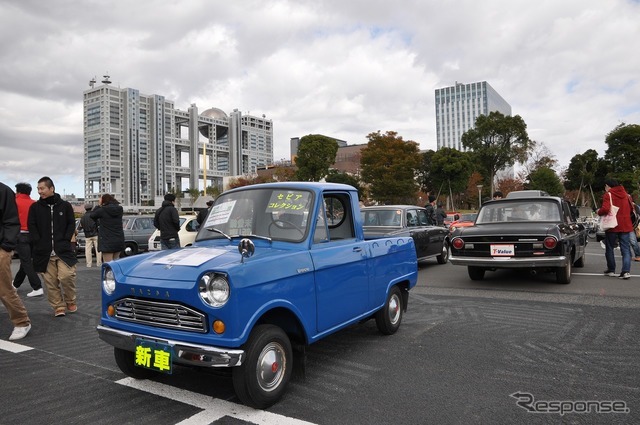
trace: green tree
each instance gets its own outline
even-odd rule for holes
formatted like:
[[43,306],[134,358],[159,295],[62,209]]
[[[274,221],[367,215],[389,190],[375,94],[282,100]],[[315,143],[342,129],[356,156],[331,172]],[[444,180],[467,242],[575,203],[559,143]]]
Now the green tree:
[[594,182],[599,160],[597,151],[590,149],[583,153],[574,155],[571,159],[569,165],[565,171],[564,175],[565,181],[565,185],[568,190],[574,190],[583,188],[583,187],[592,185]]
[[358,192],[359,199],[362,199],[364,196],[364,191],[357,177],[346,173],[339,172],[335,170],[330,170],[328,175],[325,180],[328,182],[336,183],[340,183],[350,185],[356,188]]
[[476,119],[475,126],[463,134],[461,139],[463,147],[473,150],[474,162],[487,181],[493,192],[493,183],[497,171],[508,166],[513,166],[516,162],[525,163],[529,154],[535,145],[533,141],[529,139],[524,120],[518,115],[511,117],[494,111],[487,115],[481,115]]
[[469,153],[450,148],[444,147],[435,152],[431,157],[430,171],[431,181],[434,188],[443,188],[444,193],[446,194],[463,192],[467,188],[469,178],[473,171],[473,165],[471,161]]
[[436,151],[431,150],[427,150],[421,154],[421,165],[417,173],[418,180],[420,184],[422,192],[429,193],[434,192],[438,190],[438,186],[434,182],[434,177],[432,171],[432,158]]
[[545,191],[553,196],[563,196],[565,189],[560,179],[554,170],[546,166],[542,166],[530,174],[529,177],[528,189]]
[[327,176],[329,171],[329,167],[335,162],[338,146],[337,142],[332,138],[321,135],[309,135],[301,137],[295,162],[298,169],[296,173],[296,178],[301,181],[319,181]]
[[416,174],[422,162],[417,143],[413,141],[405,141],[393,131],[388,131],[383,135],[379,131],[368,135],[368,146],[361,151],[361,160],[362,180],[369,185],[371,197],[377,201],[386,204],[409,203],[415,203],[419,186],[416,180]]
[[636,124],[628,124],[622,123],[613,129],[606,137],[605,142],[608,146],[605,155],[605,159],[609,164],[611,175],[629,190],[639,189],[638,183],[640,176],[640,169],[638,163],[638,158],[640,158],[640,125]]

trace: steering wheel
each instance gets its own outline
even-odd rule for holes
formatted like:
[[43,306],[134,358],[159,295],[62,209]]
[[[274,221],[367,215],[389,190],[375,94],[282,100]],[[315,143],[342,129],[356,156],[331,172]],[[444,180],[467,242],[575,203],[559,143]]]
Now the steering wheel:
[[304,236],[304,229],[289,221],[284,220],[280,219],[275,219],[269,224],[268,228],[268,232],[270,237],[272,236],[271,234],[271,230],[272,226],[274,226],[282,230],[291,229],[293,229],[297,231],[302,235],[300,236]]

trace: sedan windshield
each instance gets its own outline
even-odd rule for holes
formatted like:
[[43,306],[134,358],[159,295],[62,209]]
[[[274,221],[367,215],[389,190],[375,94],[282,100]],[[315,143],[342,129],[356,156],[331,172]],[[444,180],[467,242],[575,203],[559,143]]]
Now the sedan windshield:
[[543,221],[560,222],[561,218],[558,204],[556,202],[540,200],[541,201],[524,200],[520,201],[507,201],[487,204],[483,205],[475,224],[517,221]]

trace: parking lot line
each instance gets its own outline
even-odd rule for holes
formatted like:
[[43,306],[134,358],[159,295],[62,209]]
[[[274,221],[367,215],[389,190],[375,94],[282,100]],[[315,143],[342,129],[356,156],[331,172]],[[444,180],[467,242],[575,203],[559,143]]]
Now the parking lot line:
[[23,345],[11,342],[10,341],[0,340],[0,350],[2,350],[14,353],[20,353],[31,350],[34,348]]

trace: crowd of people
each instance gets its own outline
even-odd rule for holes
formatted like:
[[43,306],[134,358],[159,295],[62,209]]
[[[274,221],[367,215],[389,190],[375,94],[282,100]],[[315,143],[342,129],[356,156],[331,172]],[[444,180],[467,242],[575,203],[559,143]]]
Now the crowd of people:
[[[31,322],[26,308],[17,291],[27,278],[32,289],[26,296],[37,297],[45,295],[55,318],[78,312],[76,285],[77,260],[75,241],[77,235],[75,214],[72,205],[57,194],[51,177],[43,176],[37,183],[38,201],[31,199],[32,185],[24,182],[15,184],[16,192],[0,181],[0,298],[14,327],[8,340],[13,341],[25,338],[31,329]],[[86,240],[85,251],[86,266],[91,267],[93,263],[93,252],[96,252],[96,264],[99,268],[103,262],[117,260],[125,247],[125,238],[123,228],[123,208],[112,194],[103,194],[97,206],[85,205],[85,212],[79,221]],[[180,223],[178,212],[175,206],[175,195],[167,194],[161,207],[156,211],[154,225],[159,229],[162,249],[174,249],[180,247],[179,235]],[[19,266],[16,275],[12,278],[11,263],[14,251],[18,254]],[[204,221],[206,211],[197,218]],[[213,202],[208,202],[207,207],[211,206]]]

